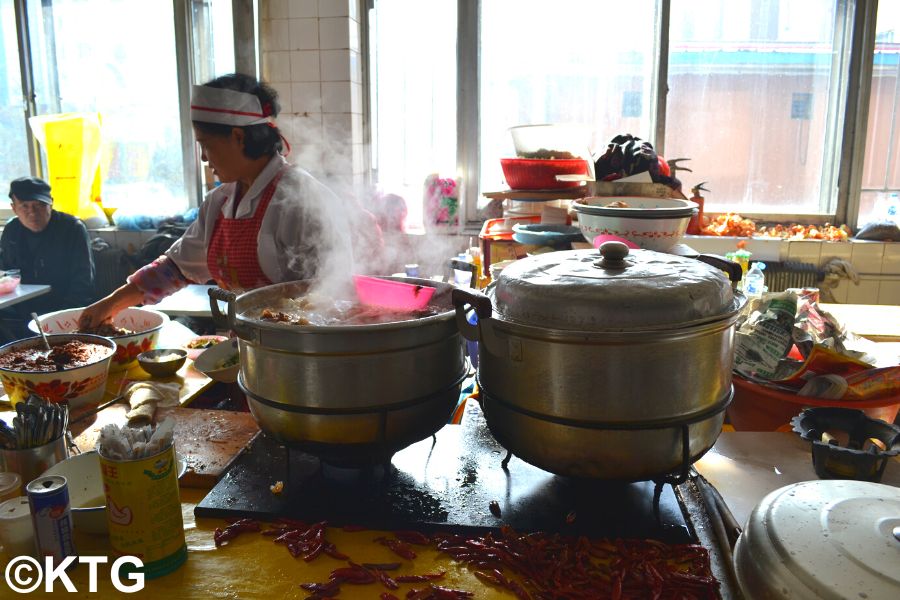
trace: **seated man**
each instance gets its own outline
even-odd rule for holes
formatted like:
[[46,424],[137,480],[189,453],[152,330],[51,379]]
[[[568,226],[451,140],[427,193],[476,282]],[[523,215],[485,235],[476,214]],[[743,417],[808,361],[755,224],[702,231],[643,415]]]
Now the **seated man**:
[[80,220],[70,215],[52,209],[51,187],[44,181],[34,177],[22,177],[11,182],[9,196],[15,217],[6,224],[0,237],[0,269],[20,269],[22,284],[46,284],[52,286],[50,293],[19,303],[0,311],[2,343],[33,335],[26,326],[32,312],[39,314],[62,309],[86,306],[93,301],[95,272],[87,230]]

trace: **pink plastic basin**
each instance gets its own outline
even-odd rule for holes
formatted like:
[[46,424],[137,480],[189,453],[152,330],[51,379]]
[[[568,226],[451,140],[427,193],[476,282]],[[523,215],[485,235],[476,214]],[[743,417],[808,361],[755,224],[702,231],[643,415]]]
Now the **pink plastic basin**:
[[355,289],[360,302],[366,305],[383,307],[398,310],[414,311],[424,309],[428,304],[436,288],[367,276],[354,276]]

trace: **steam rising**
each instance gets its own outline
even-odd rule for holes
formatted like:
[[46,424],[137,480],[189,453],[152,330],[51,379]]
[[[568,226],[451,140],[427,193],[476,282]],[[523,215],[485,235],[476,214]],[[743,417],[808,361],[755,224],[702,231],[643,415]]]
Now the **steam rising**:
[[[304,279],[314,274],[315,282],[309,293],[335,299],[354,299],[352,274],[385,275],[403,271],[404,264],[415,263],[420,265],[420,276],[447,275],[449,261],[466,245],[456,236],[416,236],[379,228],[376,216],[369,211],[375,207],[370,200],[374,194],[373,189],[355,181],[351,173],[351,144],[339,144],[334,140],[350,140],[349,132],[325,130],[322,145],[312,144],[300,139],[292,140],[293,150],[287,161],[308,171],[319,181],[312,181],[288,170],[279,185],[279,192],[271,202],[302,202],[306,226],[301,235],[301,250],[287,257],[290,272],[304,274]],[[405,198],[408,203],[421,202],[421,197]]]

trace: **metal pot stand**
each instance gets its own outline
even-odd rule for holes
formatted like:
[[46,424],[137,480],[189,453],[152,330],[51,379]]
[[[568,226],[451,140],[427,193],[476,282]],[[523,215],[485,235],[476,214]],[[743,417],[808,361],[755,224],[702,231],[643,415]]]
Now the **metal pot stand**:
[[[305,452],[280,445],[268,435],[261,434],[195,509],[196,516],[233,519],[245,517],[269,520],[285,517],[312,522],[326,519],[332,527],[350,524],[385,530],[411,528],[427,531],[477,532],[496,529],[505,523],[520,531],[545,531],[599,537],[644,537],[672,543],[696,543],[696,536],[673,489],[663,489],[666,481],[613,482],[556,476],[522,461],[513,461],[502,468],[500,464],[506,451],[491,435],[478,403],[469,403],[461,425],[444,427],[431,439],[425,439],[395,453],[390,462],[355,471],[332,466]],[[285,483],[282,494],[273,494],[269,488],[279,480]],[[493,515],[488,505],[493,501],[499,502],[501,517]]]

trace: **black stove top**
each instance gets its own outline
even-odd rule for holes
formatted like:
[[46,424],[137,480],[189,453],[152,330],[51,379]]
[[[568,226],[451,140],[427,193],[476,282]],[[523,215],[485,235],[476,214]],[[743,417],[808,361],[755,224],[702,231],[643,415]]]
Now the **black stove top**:
[[[520,531],[547,531],[596,537],[629,537],[652,538],[671,543],[696,542],[671,486],[663,487],[657,519],[653,505],[655,482],[625,483],[577,480],[553,475],[513,457],[505,471],[500,465],[507,452],[492,438],[477,403],[470,401],[461,425],[447,425],[434,436],[410,446],[395,454],[390,465],[366,471],[350,471],[322,465],[316,457],[283,447],[261,434],[195,509],[196,517],[234,518],[249,517],[266,520],[284,517],[307,521],[327,520],[332,526],[358,525],[373,529],[465,530],[484,531],[507,524]],[[275,495],[269,487],[279,481],[285,483],[282,493]],[[499,504],[500,518],[489,509],[492,500]]]

